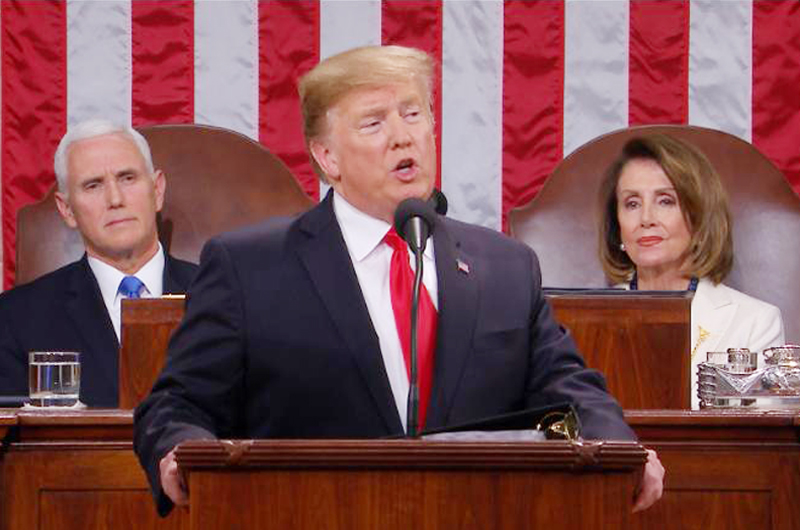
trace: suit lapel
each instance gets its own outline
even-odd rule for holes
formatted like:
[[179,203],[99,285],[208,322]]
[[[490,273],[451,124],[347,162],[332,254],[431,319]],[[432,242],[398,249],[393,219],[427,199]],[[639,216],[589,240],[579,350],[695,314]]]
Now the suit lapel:
[[173,267],[171,258],[164,249],[164,268],[162,274],[162,290],[164,294],[171,293],[177,293],[185,291],[185,286],[181,286],[172,270]]
[[[733,302],[723,289],[712,284],[708,280],[704,280],[699,283],[692,307],[693,324],[692,329],[692,348],[693,358],[699,352],[715,351],[731,324],[738,305]],[[698,361],[705,361],[704,357]]]
[[471,341],[473,336],[477,313],[479,264],[464,253],[460,242],[448,228],[443,218],[439,218],[433,234],[437,272],[439,306],[437,342],[434,370],[434,379],[431,402],[429,408],[426,429],[432,429],[446,425],[448,416],[471,351]]
[[179,269],[179,266],[164,249],[165,257],[164,267],[162,275],[163,281],[163,286],[162,290],[164,294],[176,293],[177,294],[183,294],[187,289],[190,282],[184,271]]
[[389,432],[402,433],[402,427],[384,365],[377,336],[372,325],[366,305],[340,229],[333,212],[332,197],[330,193],[322,203],[303,217],[301,228],[310,238],[298,248],[299,257],[307,270],[324,305],[357,364],[377,408]]
[[97,368],[99,373],[95,375],[105,378],[103,380],[116,382],[118,378],[118,356],[119,344],[97,283],[90,268],[85,254],[70,278],[66,291],[66,302],[67,312],[74,328],[78,331],[88,348],[82,352],[83,357],[82,364],[86,366],[92,366]]

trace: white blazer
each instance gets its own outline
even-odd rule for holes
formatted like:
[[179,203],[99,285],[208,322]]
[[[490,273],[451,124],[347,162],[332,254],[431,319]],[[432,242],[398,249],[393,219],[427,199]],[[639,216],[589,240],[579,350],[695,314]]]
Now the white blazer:
[[710,351],[724,351],[730,348],[745,348],[759,352],[759,368],[764,365],[761,354],[765,348],[783,345],[785,341],[781,312],[777,307],[759,300],[721,284],[714,285],[711,281],[704,279],[699,282],[691,307],[691,379],[692,409],[700,408],[697,393],[697,365],[706,360],[706,353]]

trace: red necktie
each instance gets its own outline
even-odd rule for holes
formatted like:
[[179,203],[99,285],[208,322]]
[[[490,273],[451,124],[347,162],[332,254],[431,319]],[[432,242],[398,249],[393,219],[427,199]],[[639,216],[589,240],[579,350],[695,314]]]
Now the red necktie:
[[[411,318],[411,298],[414,280],[414,274],[409,263],[408,245],[396,232],[392,227],[384,238],[385,242],[393,248],[390,270],[390,287],[392,304],[397,329],[403,351],[407,372],[410,379],[410,340]],[[424,428],[431,391],[437,326],[437,313],[423,282],[420,292],[418,314],[418,351],[417,363],[419,382],[419,409],[418,424],[420,432]]]

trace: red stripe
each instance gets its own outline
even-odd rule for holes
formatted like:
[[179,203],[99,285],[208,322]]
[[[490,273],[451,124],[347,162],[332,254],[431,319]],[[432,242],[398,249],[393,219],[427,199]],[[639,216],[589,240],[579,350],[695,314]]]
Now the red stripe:
[[296,177],[307,194],[317,200],[319,196],[319,181],[310,164],[302,132],[302,122],[297,85],[297,79],[319,62],[319,4],[315,1],[282,1],[259,2],[259,137],[261,142],[283,160]]
[[684,124],[688,122],[688,67],[689,45],[689,1],[655,1],[630,1],[629,124],[634,125],[666,123]]
[[564,6],[562,2],[545,1],[511,1],[504,4],[503,125],[503,229],[507,231],[507,215],[509,210],[527,203],[536,195],[546,179],[563,156]]
[[52,165],[53,156],[58,142],[66,130],[66,4],[61,2],[2,2],[2,38],[2,180],[3,285],[6,289],[12,287],[15,269],[15,241],[17,212],[20,207],[40,200],[55,181]]
[[437,175],[437,187],[441,187],[441,126],[442,118],[441,81],[442,41],[442,7],[441,0],[385,0],[382,4],[382,19],[381,23],[382,41],[384,45],[392,44],[418,48],[428,53],[434,58],[436,65],[433,93],[433,99],[438,166]]
[[194,16],[193,1],[187,0],[165,2],[148,0],[132,2],[132,122],[135,127],[157,123],[190,123],[194,121]]
[[800,195],[800,149],[797,144],[800,133],[800,98],[797,91],[800,86],[800,70],[797,66],[800,62],[800,3],[788,2],[756,2],[753,6],[753,47],[752,140],[754,145],[774,162],[783,172],[796,192]]

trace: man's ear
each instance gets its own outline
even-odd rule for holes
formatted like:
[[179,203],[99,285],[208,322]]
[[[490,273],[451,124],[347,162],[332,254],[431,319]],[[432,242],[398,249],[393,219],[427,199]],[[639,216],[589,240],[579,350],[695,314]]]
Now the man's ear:
[[166,179],[165,175],[162,170],[156,170],[153,177],[156,206],[156,212],[160,212],[162,209],[165,195],[166,183]]
[[327,143],[319,140],[313,140],[308,144],[311,154],[316,162],[325,174],[326,177],[331,184],[338,181],[340,177],[338,158],[333,150],[331,150]]
[[75,219],[71,208],[69,204],[67,196],[59,191],[55,191],[55,197],[56,205],[60,215],[69,228],[76,229],[77,227],[77,223]]

